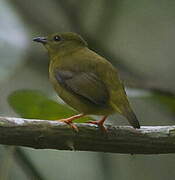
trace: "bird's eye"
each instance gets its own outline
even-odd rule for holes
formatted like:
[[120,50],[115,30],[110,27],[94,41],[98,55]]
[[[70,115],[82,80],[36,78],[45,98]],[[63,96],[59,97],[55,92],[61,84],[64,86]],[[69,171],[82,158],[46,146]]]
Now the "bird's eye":
[[61,39],[61,37],[57,35],[55,36],[54,37],[54,41],[60,41]]

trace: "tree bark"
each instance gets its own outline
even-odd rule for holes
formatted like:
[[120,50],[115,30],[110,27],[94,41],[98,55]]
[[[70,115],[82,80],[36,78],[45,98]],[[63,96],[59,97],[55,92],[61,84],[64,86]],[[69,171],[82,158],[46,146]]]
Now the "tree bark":
[[107,134],[102,131],[95,125],[84,123],[77,123],[78,129],[79,127],[79,132],[76,132],[67,125],[63,123],[56,121],[41,120],[29,119],[6,117],[0,117],[0,144],[22,146],[30,147],[38,149],[50,149],[65,150],[88,151],[106,152],[117,153],[142,154],[156,154],[175,153],[175,126],[142,126],[141,129],[134,129],[129,126],[116,126],[106,125],[107,129]]

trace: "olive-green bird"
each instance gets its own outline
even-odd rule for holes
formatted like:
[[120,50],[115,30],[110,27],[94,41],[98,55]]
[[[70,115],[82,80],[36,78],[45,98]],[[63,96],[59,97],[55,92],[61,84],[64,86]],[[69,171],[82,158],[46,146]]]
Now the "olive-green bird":
[[43,44],[47,50],[50,58],[49,73],[50,80],[59,96],[69,105],[79,112],[80,114],[65,119],[59,120],[66,123],[76,130],[78,130],[74,123],[73,125],[73,120],[77,119],[86,115],[102,115],[103,117],[101,120],[88,122],[95,124],[104,129],[103,124],[109,114],[118,113],[126,117],[131,125],[135,128],[140,128],[139,123],[129,103],[122,83],[119,78],[118,72],[110,62],[93,51],[89,49],[86,41],[79,35],[75,33],[69,32],[64,33],[57,33],[49,35],[46,37],[38,37],[33,39],[34,41],[39,42]]

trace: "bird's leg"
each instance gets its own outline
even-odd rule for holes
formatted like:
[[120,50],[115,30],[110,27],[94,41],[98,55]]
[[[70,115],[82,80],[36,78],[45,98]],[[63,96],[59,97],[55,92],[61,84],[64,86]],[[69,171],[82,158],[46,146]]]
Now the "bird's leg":
[[74,125],[72,121],[82,117],[86,115],[83,114],[77,114],[79,115],[75,115],[68,118],[58,120],[58,121],[63,122],[71,126],[74,130],[78,132],[78,128],[75,124]]
[[97,121],[90,121],[86,122],[89,123],[99,125],[97,126],[105,132],[107,132],[107,131],[103,124],[104,124],[104,122],[107,118],[107,116],[103,116],[103,118]]

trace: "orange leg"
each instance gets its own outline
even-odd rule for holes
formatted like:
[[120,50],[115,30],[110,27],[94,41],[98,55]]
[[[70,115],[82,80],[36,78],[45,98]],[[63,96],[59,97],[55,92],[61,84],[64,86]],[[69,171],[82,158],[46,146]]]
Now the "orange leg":
[[103,124],[104,124],[104,122],[107,118],[107,116],[103,116],[103,118],[97,121],[90,121],[86,122],[89,123],[99,125],[97,126],[105,132],[107,132],[107,131]]
[[79,131],[76,125],[75,124],[74,125],[72,121],[82,117],[86,115],[82,114],[77,114],[79,115],[75,115],[65,119],[58,120],[58,121],[63,122],[71,126],[74,130],[78,132]]

